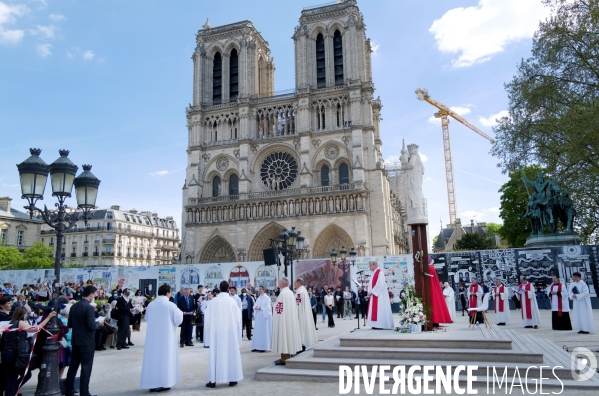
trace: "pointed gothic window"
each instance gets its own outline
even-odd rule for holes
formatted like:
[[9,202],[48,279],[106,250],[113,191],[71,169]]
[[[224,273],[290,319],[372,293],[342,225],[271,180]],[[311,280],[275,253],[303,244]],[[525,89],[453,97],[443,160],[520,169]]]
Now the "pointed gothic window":
[[347,164],[346,163],[342,163],[339,168],[339,183],[342,184],[349,184],[349,169]]
[[214,197],[218,197],[220,192],[221,186],[221,180],[219,176],[215,176],[213,179],[212,184],[212,196]]
[[316,41],[316,56],[317,78],[317,88],[321,88],[326,87],[326,80],[325,57],[325,45],[324,38],[322,34],[318,34]]
[[336,29],[333,39],[334,64],[335,85],[340,85],[344,84],[343,63],[343,54],[342,37],[340,31]]
[[222,97],[222,59],[221,54],[217,52],[214,57],[213,64],[213,104],[220,104]]
[[229,195],[238,195],[239,191],[238,184],[238,177],[236,174],[232,174],[229,179]]
[[229,81],[229,97],[232,102],[237,100],[238,94],[238,53],[236,49],[233,49],[230,54],[230,58]]
[[329,167],[325,165],[321,167],[321,186],[329,186]]

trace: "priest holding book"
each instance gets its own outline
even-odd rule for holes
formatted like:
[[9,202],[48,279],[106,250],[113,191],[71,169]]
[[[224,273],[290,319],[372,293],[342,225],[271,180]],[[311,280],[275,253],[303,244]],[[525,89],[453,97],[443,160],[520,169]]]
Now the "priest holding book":
[[492,290],[492,294],[494,299],[495,313],[495,320],[497,325],[505,326],[509,322],[511,317],[510,312],[509,302],[508,295],[509,297],[508,289],[505,285],[504,286],[499,278],[495,280],[496,285]]
[[586,334],[595,332],[594,322],[589,289],[586,283],[581,280],[581,275],[578,271],[572,274],[572,283],[570,286],[571,299],[575,302],[573,303],[574,319],[574,330],[578,330],[578,334]]

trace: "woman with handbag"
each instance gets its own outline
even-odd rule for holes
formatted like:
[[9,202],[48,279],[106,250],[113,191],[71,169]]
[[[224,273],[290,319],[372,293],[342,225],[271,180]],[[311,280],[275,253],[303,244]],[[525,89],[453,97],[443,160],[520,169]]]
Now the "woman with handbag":
[[23,307],[18,307],[14,311],[10,325],[10,329],[18,329],[18,331],[7,332],[3,336],[5,340],[5,345],[2,351],[1,356],[4,367],[7,369],[7,384],[5,392],[5,396],[12,396],[16,395],[19,384],[24,385],[31,377],[30,369],[25,372],[30,357],[31,347],[26,333],[34,333],[39,331],[40,327],[44,327],[52,317],[56,316],[55,312],[50,313],[46,319],[38,326],[32,326],[24,320],[28,311]]

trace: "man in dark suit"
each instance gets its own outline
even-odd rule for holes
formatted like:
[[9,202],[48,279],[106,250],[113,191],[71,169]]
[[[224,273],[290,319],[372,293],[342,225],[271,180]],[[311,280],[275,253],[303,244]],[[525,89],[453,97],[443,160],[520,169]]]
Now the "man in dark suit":
[[196,310],[196,303],[194,298],[191,294],[193,290],[190,288],[185,288],[182,295],[178,298],[177,302],[177,306],[183,313],[183,321],[181,325],[180,338],[180,347],[189,346],[194,346],[192,339],[192,326],[193,316]]
[[71,307],[68,322],[68,327],[72,329],[72,350],[71,361],[66,380],[66,396],[74,396],[74,382],[79,366],[81,366],[80,387],[80,396],[90,396],[89,389],[89,384],[93,365],[95,345],[95,337],[96,329],[104,325],[104,322],[96,322],[94,310],[90,304],[93,299],[97,289],[93,286],[88,286],[83,289],[82,299]]
[[133,308],[129,298],[130,293],[129,289],[125,288],[121,296],[117,298],[117,303],[115,308],[117,311],[119,316],[117,320],[118,331],[117,336],[117,350],[125,349],[129,348],[126,338],[128,334],[129,329],[131,312]]
[[363,319],[365,316],[366,309],[367,303],[366,298],[367,294],[365,290],[360,286],[358,288],[358,293],[359,305],[356,305],[356,318],[360,317],[358,316],[360,312]]
[[244,328],[246,329],[247,340],[251,340],[252,332],[251,334],[252,326],[253,310],[254,302],[253,298],[246,292],[248,291],[244,288],[241,290],[242,294],[240,298],[242,303],[242,333]]

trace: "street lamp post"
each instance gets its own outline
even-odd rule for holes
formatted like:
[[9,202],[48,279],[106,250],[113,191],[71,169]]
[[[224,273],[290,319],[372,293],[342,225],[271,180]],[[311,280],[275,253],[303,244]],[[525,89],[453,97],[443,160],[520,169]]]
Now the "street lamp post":
[[[58,284],[60,277],[60,269],[62,250],[62,243],[65,231],[75,226],[81,215],[77,212],[67,213],[65,201],[71,194],[74,184],[78,209],[83,210],[82,217],[86,224],[90,217],[90,210],[95,207],[97,193],[100,182],[91,172],[91,165],[83,165],[84,170],[79,176],[75,177],[78,167],[68,158],[69,150],[59,150],[60,157],[49,166],[39,157],[42,150],[32,148],[30,157],[17,166],[19,172],[22,195],[22,199],[26,199],[29,204],[25,207],[29,212],[32,219],[35,212],[39,213],[46,224],[56,230],[56,240],[55,269],[54,280],[52,284],[52,294],[55,310],[58,315]],[[60,346],[55,337],[48,337],[46,345],[42,348],[43,352],[43,359],[38,377],[38,383],[35,395],[39,396],[61,395],[58,373],[58,353]],[[36,207],[36,202],[43,199],[48,173],[50,173],[52,190],[52,195],[57,197],[56,210],[49,210],[45,204],[43,210]],[[58,334],[59,328],[57,323],[58,317],[53,317],[47,327],[48,332],[54,336]]]
[[[304,248],[304,242],[305,238],[301,235],[301,231],[296,231],[296,227],[292,227],[291,231],[288,232],[285,228],[278,236],[278,240],[270,240],[276,244],[276,248],[278,252],[285,253],[285,276],[290,276],[290,284],[293,285],[293,267],[294,253],[301,252]],[[288,275],[287,269],[289,266],[290,272]]]

